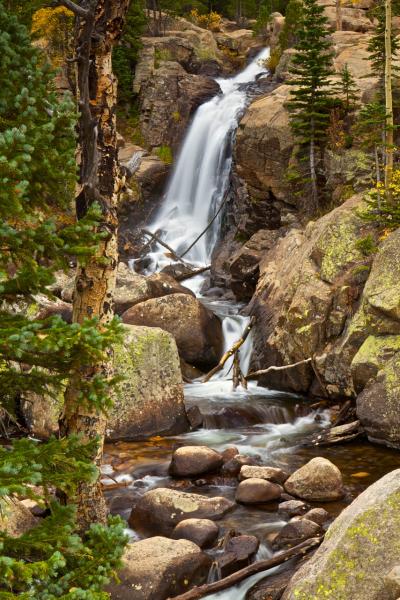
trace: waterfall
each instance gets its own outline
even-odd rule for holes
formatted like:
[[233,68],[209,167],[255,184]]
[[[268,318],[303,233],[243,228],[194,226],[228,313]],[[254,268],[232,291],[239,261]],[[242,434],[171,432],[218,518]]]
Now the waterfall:
[[[261,74],[266,73],[265,60],[269,55],[269,49],[265,48],[239,75],[229,79],[217,79],[223,94],[217,95],[199,107],[187,134],[160,210],[150,227],[153,232],[158,231],[161,239],[174,249],[178,255],[182,254],[207,226],[220,207],[228,190],[232,163],[232,141],[242,114],[248,100],[247,87]],[[220,224],[220,214],[206,233],[185,256],[185,260],[199,266],[209,264],[214,246],[218,239]],[[165,254],[165,248],[159,246],[151,255],[152,261],[152,271],[161,269],[171,261]]]

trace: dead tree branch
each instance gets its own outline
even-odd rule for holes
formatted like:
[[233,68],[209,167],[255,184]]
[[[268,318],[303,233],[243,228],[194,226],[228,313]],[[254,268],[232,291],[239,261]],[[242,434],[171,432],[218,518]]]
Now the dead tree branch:
[[209,265],[204,267],[194,270],[190,273],[186,273],[181,275],[178,275],[174,276],[174,279],[179,282],[182,281],[186,280],[195,276],[203,273],[211,269],[211,265]]
[[290,549],[279,554],[271,558],[254,563],[216,582],[195,587],[185,593],[168,600],[198,600],[212,593],[218,592],[232,586],[253,575],[262,571],[265,571],[281,564],[295,557],[301,556],[319,545],[322,541],[323,537],[315,537],[307,540]]
[[62,5],[69,9],[72,12],[77,16],[83,18],[87,17],[90,13],[90,11],[77,4],[71,0],[59,0],[57,5]]
[[253,316],[250,321],[246,327],[240,339],[236,341],[233,345],[228,351],[224,353],[217,366],[215,367],[204,377],[203,382],[204,383],[208,382],[211,378],[211,377],[222,369],[229,358],[235,355],[239,349],[244,343],[248,336],[253,326],[255,321]]
[[292,368],[306,364],[311,363],[313,359],[312,358],[308,358],[288,365],[276,366],[271,366],[266,369],[256,371],[249,373],[246,377],[247,380],[255,379],[272,371],[279,371],[288,369]]
[[171,246],[170,246],[163,241],[154,233],[153,233],[146,229],[142,229],[143,233],[149,236],[155,241],[168,250],[176,261],[180,262],[186,266],[190,268],[190,265],[186,262],[179,256],[176,253]]

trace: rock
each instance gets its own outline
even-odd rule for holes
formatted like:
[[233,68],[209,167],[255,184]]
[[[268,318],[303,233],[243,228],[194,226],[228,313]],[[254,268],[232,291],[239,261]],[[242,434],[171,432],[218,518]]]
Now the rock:
[[247,591],[245,598],[245,600],[280,600],[284,591],[286,588],[295,570],[294,568],[285,568],[285,570],[279,573],[269,575],[264,579],[258,582]]
[[35,300],[38,300],[39,307],[39,311],[37,315],[37,319],[44,320],[57,315],[61,317],[66,323],[70,324],[72,321],[72,305],[69,303],[60,299],[52,300],[44,296],[40,296],[40,300],[38,296]]
[[295,546],[305,540],[318,535],[321,531],[321,527],[316,523],[307,519],[303,518],[288,523],[282,528],[273,543],[273,548],[286,548]]
[[218,452],[206,446],[184,446],[174,451],[169,469],[170,475],[177,477],[187,477],[196,476],[218,470],[223,465],[223,458]]
[[313,522],[318,524],[321,525],[325,524],[330,518],[329,514],[325,509],[321,508],[313,508],[304,514],[304,519],[306,519]]
[[172,539],[186,539],[191,541],[201,548],[209,547],[213,545],[218,536],[219,530],[219,525],[208,519],[187,519],[177,524],[172,533]]
[[210,558],[202,552],[198,546],[188,540],[172,540],[158,536],[130,544],[126,548],[123,558],[124,566],[118,574],[120,582],[109,585],[106,590],[111,594],[112,600],[163,600],[187,591],[189,585],[196,585],[205,582],[211,562]]
[[21,397],[20,408],[25,424],[29,430],[30,434],[39,439],[45,440],[54,435],[58,435],[59,431],[59,420],[63,405],[64,400],[62,391],[55,396],[51,396],[47,394],[38,394],[29,390],[23,392]]
[[344,496],[342,477],[340,470],[332,463],[328,460],[322,457],[316,457],[308,462],[308,463],[293,473],[285,483],[284,487],[287,492],[306,500],[313,501],[334,501]]
[[203,424],[204,420],[204,418],[198,406],[194,405],[189,407],[186,411],[187,417],[189,421],[191,429],[194,430],[201,428]]
[[[344,31],[359,32],[365,33],[373,29],[373,24],[367,15],[367,13],[364,9],[353,6],[351,8],[344,6],[341,8],[342,16],[342,28]],[[329,26],[334,31],[337,29],[336,24],[336,8],[334,2],[327,2],[323,1],[325,16],[327,17]]]
[[397,597],[388,595],[385,575],[400,563],[399,526],[400,498],[400,470],[396,470],[386,475],[364,491],[338,516],[329,528],[324,541],[311,558],[296,572],[283,596],[282,600],[308,600],[315,597],[348,598],[352,600],[380,600]]
[[289,476],[286,472],[281,469],[272,467],[255,466],[245,465],[241,467],[239,478],[241,480],[252,478],[264,479],[279,484],[283,484]]
[[236,457],[239,453],[239,449],[234,446],[226,448],[221,454],[224,462],[224,464]]
[[370,380],[375,378],[380,370],[385,368],[386,363],[400,351],[400,335],[390,335],[378,336],[370,335],[363,343],[353,359],[351,365],[351,372],[355,390],[360,393]]
[[289,86],[280,86],[269,94],[251,103],[239,125],[236,142],[235,157],[238,175],[246,182],[251,198],[264,197],[269,194],[272,199],[287,200],[288,192],[285,176],[294,144],[289,121],[289,115],[284,105],[288,97],[290,90]]
[[370,441],[395,448],[400,448],[400,423],[399,400],[400,379],[399,375],[400,363],[400,355],[398,352],[392,359],[388,360],[384,367],[378,373],[376,379],[373,378],[357,398],[357,415]]
[[237,502],[248,504],[254,504],[267,502],[277,500],[280,496],[283,490],[280,486],[264,479],[254,478],[244,480],[240,483],[237,489],[235,498]]
[[282,514],[291,517],[301,515],[305,515],[308,508],[307,504],[301,501],[297,500],[288,500],[290,501],[280,502],[278,509],[278,514]]
[[242,466],[247,465],[253,465],[257,464],[255,458],[238,454],[225,462],[221,469],[221,474],[229,476],[234,477],[240,474]]
[[139,440],[152,435],[171,435],[189,430],[189,423],[186,416],[183,398],[183,387],[178,354],[175,342],[170,334],[160,329],[125,325],[123,341],[114,345],[114,358],[115,374],[125,377],[115,389],[114,402],[107,424],[107,438],[113,440],[122,439]]
[[394,599],[399,597],[400,591],[400,565],[395,565],[391,570],[385,577],[385,586],[389,597]]
[[190,518],[218,520],[234,507],[234,503],[222,497],[208,498],[204,496],[165,488],[158,488],[145,493],[138,501],[129,518],[129,523],[134,529],[152,531],[169,535],[178,523]]
[[34,517],[30,510],[20,501],[8,497],[2,496],[0,500],[0,530],[8,535],[12,537],[18,537],[31,529],[39,523],[38,519]]
[[122,315],[123,322],[132,325],[142,325],[152,327],[160,327],[174,336],[180,354],[185,361],[201,366],[209,366],[217,363],[221,354],[222,344],[222,332],[221,323],[217,317],[203,306],[200,301],[189,295],[180,293],[148,300],[132,307]]
[[226,577],[231,574],[248,565],[258,550],[260,543],[257,537],[249,535],[237,535],[229,539],[224,548],[224,553],[216,558],[216,562],[218,566],[218,571],[222,578]]

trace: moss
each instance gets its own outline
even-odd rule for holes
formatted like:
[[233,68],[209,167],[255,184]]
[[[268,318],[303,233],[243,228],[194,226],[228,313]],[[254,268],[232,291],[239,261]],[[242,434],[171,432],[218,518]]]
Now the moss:
[[164,162],[167,164],[172,164],[173,162],[173,155],[172,150],[169,146],[163,145],[159,147],[154,149],[154,153]]
[[202,61],[212,60],[216,60],[216,55],[214,49],[204,46],[199,46],[195,51],[197,58]]
[[154,68],[157,69],[160,67],[161,63],[162,62],[174,60],[171,52],[169,49],[155,48],[154,55]]
[[376,365],[377,370],[381,370],[385,365],[389,357],[400,351],[400,335],[394,335],[378,336],[370,335],[367,338],[359,349],[352,362],[352,368],[358,364],[366,364],[368,363]]
[[363,238],[360,239],[356,241],[356,248],[358,248],[364,256],[369,256],[377,252],[378,248],[372,235],[369,234]]

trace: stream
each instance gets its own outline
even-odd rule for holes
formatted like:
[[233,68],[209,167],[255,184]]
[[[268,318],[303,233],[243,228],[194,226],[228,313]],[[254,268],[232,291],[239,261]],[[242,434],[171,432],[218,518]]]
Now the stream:
[[[342,471],[346,492],[343,501],[323,504],[333,518],[367,486],[392,469],[400,467],[400,454],[362,441],[325,448],[304,448],[298,445],[299,440],[329,424],[330,414],[327,409],[311,409],[311,400],[249,384],[248,389],[239,388],[233,392],[231,369],[233,363],[229,360],[223,369],[206,384],[197,381],[185,385],[186,406],[198,406],[204,417],[203,428],[183,435],[166,438],[153,438],[144,442],[106,444],[103,469],[104,475],[112,475],[117,482],[126,482],[126,487],[106,491],[112,511],[128,518],[134,499],[154,487],[173,487],[210,496],[223,496],[234,500],[235,491],[234,480],[215,476],[206,476],[196,482],[171,480],[167,472],[172,450],[179,445],[207,445],[219,451],[235,446],[241,454],[259,457],[261,464],[279,467],[291,473],[314,456],[323,456],[333,461]],[[232,148],[238,123],[249,100],[249,87],[267,73],[263,61],[269,56],[269,49],[264,49],[243,71],[233,78],[218,80],[222,93],[200,106],[187,133],[158,214],[148,228],[154,232],[178,254],[182,254],[205,228],[217,212],[229,188],[232,162]],[[286,522],[277,514],[277,503],[267,505],[247,506],[239,505],[219,522],[222,532],[231,529],[257,536],[261,542],[258,559],[272,556],[269,540]],[[209,289],[208,275],[200,275],[184,282],[204,304],[222,319],[225,352],[241,335],[249,319],[241,314],[242,305],[222,299],[224,291]],[[219,237],[222,210],[203,237],[185,254],[185,260],[197,268],[210,264],[212,252]],[[236,587],[207,598],[223,600],[242,600],[251,586],[266,573],[253,576]],[[150,253],[151,263],[147,273],[158,271],[172,262],[160,244]],[[245,374],[248,370],[252,349],[251,333],[240,351],[241,369]],[[133,540],[140,539],[138,532],[128,530]]]

